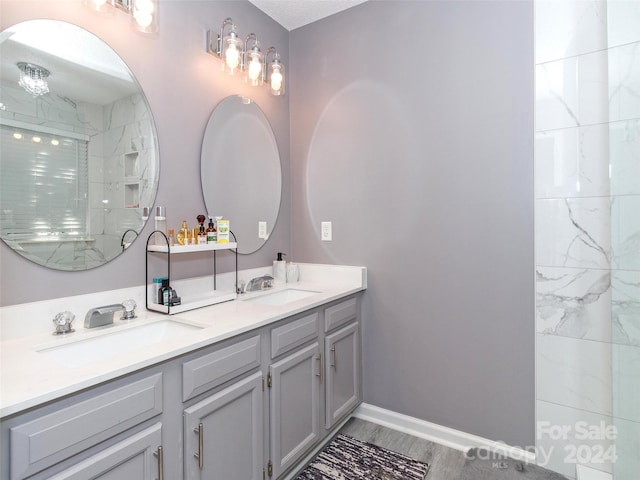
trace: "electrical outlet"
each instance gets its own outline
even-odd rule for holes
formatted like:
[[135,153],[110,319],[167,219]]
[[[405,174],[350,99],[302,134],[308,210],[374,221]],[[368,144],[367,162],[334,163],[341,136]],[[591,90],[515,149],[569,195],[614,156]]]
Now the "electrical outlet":
[[324,221],[322,222],[321,223],[321,240],[324,241],[332,241],[332,222],[328,221]]
[[267,222],[265,221],[259,221],[258,224],[258,238],[262,239],[266,239],[267,237]]

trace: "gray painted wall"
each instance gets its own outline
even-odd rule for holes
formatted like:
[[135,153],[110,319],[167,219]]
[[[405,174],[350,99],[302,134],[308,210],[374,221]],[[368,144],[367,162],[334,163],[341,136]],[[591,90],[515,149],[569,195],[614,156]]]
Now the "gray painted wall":
[[[290,251],[289,134],[289,96],[271,97],[266,88],[252,89],[236,78],[230,78],[221,72],[219,61],[205,52],[206,34],[207,29],[218,30],[225,17],[231,16],[238,25],[240,34],[256,33],[265,46],[276,45],[288,67],[288,31],[247,2],[219,1],[161,0],[159,8],[159,34],[148,38],[130,29],[129,18],[122,12],[110,15],[99,15],[76,1],[16,0],[3,0],[0,4],[0,29],[27,20],[37,18],[49,18],[67,21],[82,27],[103,39],[123,58],[139,81],[151,106],[159,136],[160,162],[160,182],[156,205],[166,206],[168,225],[178,229],[183,218],[195,225],[195,216],[205,211],[200,184],[200,154],[203,135],[209,117],[216,105],[229,94],[244,94],[254,98],[272,124],[281,156],[284,187],[279,218],[269,241],[255,254],[240,257],[240,269],[269,264],[277,251]],[[0,306],[139,285],[144,283],[144,241],[138,240],[122,255],[107,265],[85,272],[62,272],[50,270],[28,261],[0,242]],[[182,261],[171,273],[175,278],[209,274],[211,270],[210,255],[194,256]],[[231,270],[232,264],[220,256],[219,271]],[[141,236],[144,240],[153,229],[152,217]]]
[[[290,76],[293,260],[364,265],[369,269],[369,287],[364,299],[364,396],[367,403],[521,447],[534,445],[534,270],[533,247],[533,7],[530,1],[383,2],[374,0],[291,33],[290,48],[292,71]],[[333,221],[333,242],[320,242],[320,221]]]

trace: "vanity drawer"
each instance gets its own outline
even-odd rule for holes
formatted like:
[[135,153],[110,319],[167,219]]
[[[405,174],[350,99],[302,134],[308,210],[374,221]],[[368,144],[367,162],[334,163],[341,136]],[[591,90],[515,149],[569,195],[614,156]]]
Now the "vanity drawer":
[[318,337],[318,313],[314,313],[273,329],[271,330],[271,358],[274,358],[284,353],[303,345],[308,342]]
[[14,427],[10,429],[11,459],[11,480],[25,478],[118,434],[144,421],[162,413],[163,406],[162,389],[162,373],[154,375],[112,390]]
[[259,366],[260,362],[260,336],[256,336],[229,346],[184,363],[182,368],[183,376],[183,401],[186,401],[208,390],[216,387]]
[[325,309],[324,317],[325,323],[325,330],[326,332],[343,325],[357,318],[357,301],[355,297],[352,298]]

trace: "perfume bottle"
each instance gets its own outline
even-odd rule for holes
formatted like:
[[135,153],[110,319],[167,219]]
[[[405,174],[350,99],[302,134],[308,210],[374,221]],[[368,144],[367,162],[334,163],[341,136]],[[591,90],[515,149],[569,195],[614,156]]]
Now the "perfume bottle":
[[186,220],[182,222],[182,226],[178,231],[176,239],[179,245],[187,245],[188,243],[188,237],[189,229],[188,229]]

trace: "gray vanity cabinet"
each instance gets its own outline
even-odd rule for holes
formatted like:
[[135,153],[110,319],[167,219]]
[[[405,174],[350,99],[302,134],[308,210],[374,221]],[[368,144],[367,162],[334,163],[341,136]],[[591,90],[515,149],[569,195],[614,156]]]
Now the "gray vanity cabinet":
[[185,479],[261,480],[263,476],[263,408],[262,372],[257,372],[184,410],[184,453]]
[[325,334],[324,349],[326,377],[325,392],[325,426],[327,430],[331,429],[360,403],[361,395],[361,370],[360,347],[359,304],[355,296],[326,307],[324,311],[324,330]]
[[[150,470],[150,455],[162,445],[160,423],[142,435],[138,426],[154,418],[160,418],[163,411],[163,373],[155,373],[136,380],[127,379],[111,383],[109,387],[97,388],[98,393],[86,392],[68,401],[63,400],[8,421],[3,427],[2,437],[10,439],[10,480],[17,480],[27,478],[50,478],[56,473],[62,478],[104,478],[100,474],[111,470],[113,466],[123,464],[122,469],[132,468],[144,464],[145,471],[149,478],[157,477],[157,468]],[[91,477],[83,475],[83,471],[94,472]]]
[[270,458],[269,475],[275,478],[298,462],[320,439],[320,388],[322,364],[320,345],[316,342],[295,352],[272,364],[269,369],[270,397]]
[[360,373],[359,332],[358,323],[355,322],[325,337],[325,361],[326,365],[325,402],[325,428],[330,429],[340,420],[353,410],[360,402]]
[[153,426],[133,435],[122,441],[62,472],[49,478],[51,480],[84,480],[88,479],[103,480],[120,480],[125,479],[148,480],[154,480],[162,478],[163,462],[163,455],[161,446],[161,424],[157,423]]

